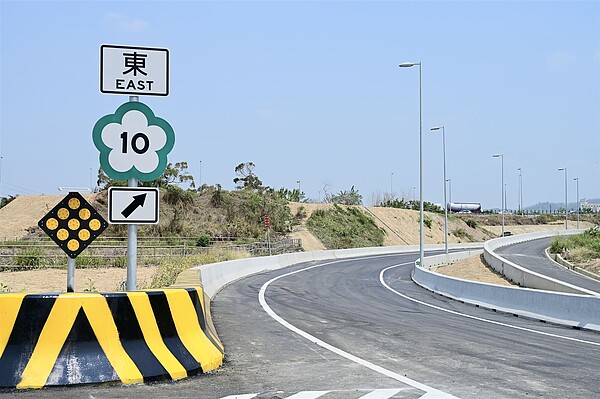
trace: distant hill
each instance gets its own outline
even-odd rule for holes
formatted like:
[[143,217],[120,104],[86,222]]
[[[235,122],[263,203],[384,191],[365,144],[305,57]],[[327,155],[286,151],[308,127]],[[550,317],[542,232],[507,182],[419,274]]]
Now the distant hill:
[[[560,209],[564,209],[564,202],[541,202],[530,206],[524,207],[524,210],[529,211],[552,212],[558,211]],[[577,209],[577,205],[576,200],[572,202],[568,202],[568,211],[574,211]],[[600,203],[600,199],[585,199],[585,201],[589,203]],[[583,203],[584,199],[581,199]]]

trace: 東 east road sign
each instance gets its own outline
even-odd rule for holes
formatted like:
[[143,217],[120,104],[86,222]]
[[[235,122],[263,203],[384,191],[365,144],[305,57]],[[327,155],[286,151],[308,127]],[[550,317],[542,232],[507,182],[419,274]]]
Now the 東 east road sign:
[[104,93],[138,95],[148,95],[167,96],[169,92],[169,50],[162,48],[138,47],[111,45],[102,45],[100,55],[100,91]]

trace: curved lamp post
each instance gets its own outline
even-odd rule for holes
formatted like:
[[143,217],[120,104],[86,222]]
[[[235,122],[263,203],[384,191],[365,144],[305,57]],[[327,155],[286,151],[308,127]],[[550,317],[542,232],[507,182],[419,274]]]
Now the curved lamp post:
[[568,203],[567,184],[567,169],[566,167],[564,168],[559,168],[558,171],[564,171],[564,175],[565,185],[564,183],[565,189],[564,187],[565,193],[565,230],[569,229],[568,228]]
[[442,130],[443,146],[443,170],[444,192],[444,201],[445,223],[445,250],[446,256],[448,253],[448,213],[447,208],[448,206],[447,201],[446,178],[446,152],[445,129],[444,125],[439,127],[434,127],[429,130],[433,131]]
[[505,224],[504,211],[505,207],[504,200],[505,202],[504,187],[504,177],[503,158],[503,154],[494,154],[493,157],[496,158],[500,158],[501,160],[501,203],[502,225],[502,237],[504,237],[505,231]]
[[423,148],[422,125],[422,69],[421,62],[406,62],[398,65],[401,68],[409,68],[415,66],[419,66],[419,192],[420,200],[419,198],[420,206],[420,233],[419,256],[419,265],[422,264],[424,257],[424,223],[423,200]]

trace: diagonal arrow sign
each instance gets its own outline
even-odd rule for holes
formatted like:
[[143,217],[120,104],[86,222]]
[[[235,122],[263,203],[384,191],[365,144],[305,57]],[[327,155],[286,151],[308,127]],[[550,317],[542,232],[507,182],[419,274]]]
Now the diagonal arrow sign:
[[133,196],[134,200],[120,213],[126,218],[127,218],[139,207],[143,207],[147,194],[145,193]]

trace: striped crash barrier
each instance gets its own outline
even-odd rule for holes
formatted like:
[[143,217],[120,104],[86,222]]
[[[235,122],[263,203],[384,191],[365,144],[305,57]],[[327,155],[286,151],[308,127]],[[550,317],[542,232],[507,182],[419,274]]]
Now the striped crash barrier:
[[222,363],[224,350],[210,318],[210,299],[199,286],[188,288],[169,288],[157,290],[116,293],[100,293],[0,294],[0,387],[39,388],[46,386],[119,381],[127,384],[166,379],[179,379],[218,368]]

